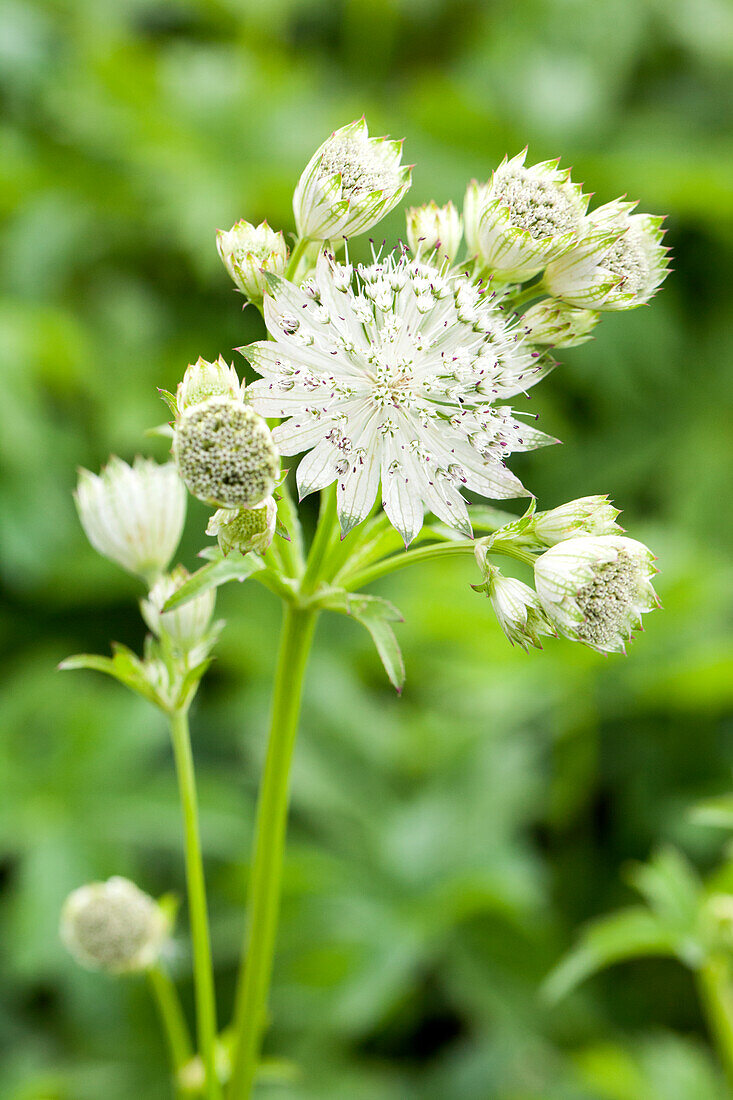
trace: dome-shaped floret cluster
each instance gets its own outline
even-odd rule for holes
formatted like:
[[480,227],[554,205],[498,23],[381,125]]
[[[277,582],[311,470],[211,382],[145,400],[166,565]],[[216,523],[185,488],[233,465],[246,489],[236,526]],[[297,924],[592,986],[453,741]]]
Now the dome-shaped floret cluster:
[[275,533],[277,520],[277,506],[273,497],[268,497],[264,502],[252,508],[228,509],[220,509],[211,516],[206,529],[207,534],[217,537],[219,547],[225,555],[234,550],[244,553],[251,552],[264,553],[272,542]]
[[217,231],[217,249],[226,269],[237,286],[247,297],[256,301],[261,299],[266,288],[266,273],[284,273],[288,255],[288,250],[282,232],[272,230],[264,220],[256,227],[242,218],[228,231],[221,230]]
[[651,581],[655,571],[653,556],[647,547],[635,540],[621,536],[607,535],[570,538],[557,544],[540,556],[535,563],[536,589],[548,617],[560,632],[600,652],[624,652],[626,643],[632,639],[634,630],[641,626],[641,614],[660,606]]
[[298,486],[302,496],[336,482],[338,513],[344,534],[369,515],[381,480],[383,505],[390,520],[408,544],[420,530],[425,509],[467,535],[471,530],[462,488],[496,498],[526,495],[522,486],[503,461],[514,450],[526,450],[554,441],[496,402],[530,388],[549,367],[524,342],[522,328],[505,317],[491,294],[481,292],[466,277],[440,272],[399,252],[353,270],[323,253],[307,291],[281,280],[273,281],[273,296],[265,298],[265,320],[274,339],[241,349],[262,377],[247,390],[254,407],[264,415],[289,418],[272,433],[282,455],[309,452],[298,465]]
[[168,575],[162,576],[152,588],[147,599],[142,602],[141,607],[143,617],[150,630],[159,638],[164,632],[176,646],[185,651],[189,651],[204,639],[209,629],[214,610],[216,593],[213,588],[169,611],[163,611],[164,604],[191,578],[185,567],[179,565]]
[[138,457],[131,466],[118,457],[112,457],[99,476],[84,469],[80,471],[75,500],[81,523],[92,546],[101,554],[130,572],[148,578],[153,577],[166,568],[179,543],[185,519],[186,493],[173,463],[161,465],[151,460]]
[[192,495],[205,502],[220,507],[253,507],[272,493],[279,472],[279,457],[267,424],[253,408],[239,401],[220,397],[214,397],[190,408],[177,420],[174,433],[173,454],[181,476]]
[[168,920],[158,904],[129,880],[114,876],[107,881],[88,884],[76,890],[67,898],[62,911],[60,933],[65,946],[80,964],[90,969],[98,969],[113,973],[133,972],[146,969],[155,962],[168,933]]
[[351,236],[366,231],[397,204],[410,186],[410,168],[401,165],[402,142],[382,138],[370,138],[363,118],[336,131],[314,154],[303,173],[294,193],[293,206],[299,236],[313,240]]

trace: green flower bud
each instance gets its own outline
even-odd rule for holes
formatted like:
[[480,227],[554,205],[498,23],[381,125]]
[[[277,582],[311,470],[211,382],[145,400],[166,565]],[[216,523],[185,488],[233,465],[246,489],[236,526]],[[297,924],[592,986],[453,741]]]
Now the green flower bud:
[[220,509],[211,517],[207,526],[206,533],[217,538],[220,549],[226,555],[231,551],[264,553],[272,543],[276,528],[277,508],[274,498],[270,496],[260,504],[251,508],[229,509]]
[[166,602],[190,577],[188,570],[180,564],[168,575],[162,576],[152,588],[147,599],[140,604],[143,617],[150,630],[158,637],[164,632],[181,650],[188,651],[204,639],[209,629],[214,609],[216,594],[214,589],[210,589],[172,610],[163,612],[163,608]]
[[260,302],[267,287],[266,273],[283,274],[287,263],[288,251],[282,232],[273,231],[265,220],[256,227],[242,218],[228,231],[219,230],[217,234],[217,247],[220,256],[231,277],[239,289],[251,300]]
[[189,407],[202,403],[212,397],[224,397],[238,400],[242,394],[242,386],[233,365],[229,366],[220,355],[216,362],[209,362],[201,358],[187,367],[182,381],[177,388],[176,401],[178,413],[184,413]]
[[406,213],[406,230],[408,243],[411,251],[415,256],[435,263],[439,266],[447,260],[449,264],[454,260],[462,238],[462,220],[453,203],[449,202],[443,207],[432,201],[424,206],[409,208]]

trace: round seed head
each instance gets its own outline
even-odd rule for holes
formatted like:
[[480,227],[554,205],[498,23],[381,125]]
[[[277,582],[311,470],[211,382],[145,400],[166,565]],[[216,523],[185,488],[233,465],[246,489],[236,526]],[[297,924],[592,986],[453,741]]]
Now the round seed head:
[[144,970],[155,962],[168,931],[168,922],[161,909],[155,901],[127,879],[114,877],[107,881],[86,885],[76,890],[67,898],[62,911],[60,933],[65,946],[79,963],[89,969],[98,969],[113,973],[120,973]]
[[214,397],[201,404],[191,407],[177,421],[174,435],[173,454],[181,476],[192,495],[209,504],[227,508],[255,506],[272,493],[279,470],[279,457],[265,420],[250,407],[236,400]]

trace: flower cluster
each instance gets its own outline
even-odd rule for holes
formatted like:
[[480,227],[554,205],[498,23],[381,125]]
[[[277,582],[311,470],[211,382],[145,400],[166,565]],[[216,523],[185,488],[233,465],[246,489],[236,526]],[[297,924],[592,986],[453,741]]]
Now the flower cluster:
[[119,974],[146,970],[156,962],[169,932],[169,920],[161,907],[129,880],[121,877],[113,877],[105,882],[97,882],[77,888],[66,900],[61,915],[61,938],[71,954],[84,967]]

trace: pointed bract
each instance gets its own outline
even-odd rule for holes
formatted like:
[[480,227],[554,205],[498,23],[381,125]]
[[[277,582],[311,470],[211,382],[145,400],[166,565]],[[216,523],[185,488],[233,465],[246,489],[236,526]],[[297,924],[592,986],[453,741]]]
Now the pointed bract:
[[408,245],[414,256],[441,268],[446,262],[449,266],[454,260],[462,239],[462,218],[451,201],[442,207],[432,201],[424,206],[409,208],[406,213],[406,230]]
[[553,298],[547,298],[530,307],[522,317],[522,321],[528,341],[541,347],[567,348],[581,345],[592,338],[592,331],[600,319],[599,314],[585,309],[578,309]]
[[477,544],[476,559],[483,572],[484,580],[482,584],[473,586],[476,591],[485,592],[491,603],[502,631],[511,643],[520,645],[525,651],[531,646],[542,648],[540,638],[555,633],[535,591],[524,583],[514,578],[505,577],[498,568],[488,561],[484,546]]

